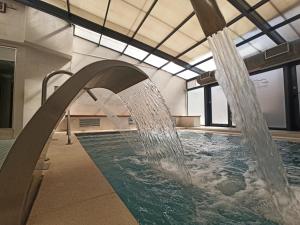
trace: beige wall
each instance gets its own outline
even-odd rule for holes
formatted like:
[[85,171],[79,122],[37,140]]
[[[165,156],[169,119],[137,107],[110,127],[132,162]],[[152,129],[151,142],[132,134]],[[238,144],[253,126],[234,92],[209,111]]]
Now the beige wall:
[[[7,5],[17,10],[8,9],[6,14],[0,14],[0,46],[6,46],[16,48],[15,76],[14,83],[13,123],[13,134],[15,137],[40,106],[41,98],[41,89],[42,79],[50,72],[59,69],[70,61],[71,57],[73,36],[71,27],[65,22],[57,18],[33,9],[24,6],[14,1],[8,0]],[[64,25],[65,29],[61,29]],[[62,50],[66,52],[64,54]]]
[[10,0],[3,1],[7,3],[9,7],[17,9],[15,10],[7,8],[7,12],[5,14],[1,13],[0,14],[0,40],[8,40],[18,42],[24,42],[25,38],[25,6],[14,1]]
[[31,43],[38,46],[43,47],[49,50],[52,50],[66,56],[66,57],[70,57],[72,53],[73,37],[73,30],[70,24],[64,21],[50,15],[26,6],[26,23],[25,38],[26,42]]

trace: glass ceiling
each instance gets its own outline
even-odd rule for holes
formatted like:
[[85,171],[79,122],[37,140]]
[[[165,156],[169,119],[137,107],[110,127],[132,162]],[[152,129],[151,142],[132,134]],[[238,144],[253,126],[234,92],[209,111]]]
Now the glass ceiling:
[[[114,50],[148,64],[178,76],[184,79],[191,79],[199,74],[194,70],[192,71],[190,67],[199,69],[198,71],[208,71],[215,70],[215,65],[209,47],[197,18],[193,13],[193,9],[189,0],[87,0],[83,1],[77,0],[69,0],[69,4],[70,13],[88,20],[99,25],[99,33],[91,31],[79,26],[74,26],[74,35],[81,37],[94,43]],[[241,15],[241,11],[230,4],[230,1],[224,0],[217,0],[220,9],[227,23],[233,39],[235,43],[239,45],[238,49],[241,56],[245,58],[262,52],[277,45],[271,38],[269,33],[263,32],[247,18],[247,15]],[[260,24],[263,26],[267,25],[274,26],[298,15],[300,11],[300,0],[274,0],[264,1],[262,5],[260,0],[240,0],[247,2],[252,11],[249,13],[256,13],[264,20],[265,24]],[[286,41],[292,41],[300,38],[300,20],[297,19],[286,25],[278,27],[275,31]],[[105,35],[100,35],[102,26],[106,27],[130,38],[129,40],[136,40],[150,46],[151,51],[146,51],[139,48],[130,41],[125,43]],[[67,0],[45,0],[43,1],[66,11],[68,10]],[[257,34],[257,38],[247,42],[247,39],[252,37]],[[167,53],[168,57],[164,57],[156,52]],[[231,20],[235,20],[234,24]],[[178,60],[181,61],[178,65]]]

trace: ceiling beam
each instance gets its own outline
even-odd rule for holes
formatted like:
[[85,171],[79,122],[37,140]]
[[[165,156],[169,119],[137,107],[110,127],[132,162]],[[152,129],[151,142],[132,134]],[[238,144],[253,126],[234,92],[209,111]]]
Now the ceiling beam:
[[[262,0],[260,1],[248,9],[246,14],[241,14],[236,17],[227,23],[226,26],[227,27],[231,26],[233,24],[238,21],[245,16],[246,16],[257,9],[258,8],[263,5],[270,1],[271,0]],[[204,38],[193,45],[191,46],[187,49],[181,53],[176,56],[175,58],[179,58],[188,52],[192,50],[200,45],[206,41],[207,41],[207,37]],[[194,67],[211,59],[213,58],[211,57],[209,57],[201,61],[196,64],[190,66],[190,67]],[[176,75],[187,70],[186,68],[180,71],[175,74]]]
[[[44,12],[61,19],[71,23],[85,28],[98,33],[103,33],[102,34],[122,42],[127,43],[131,42],[133,46],[141,49],[148,52],[152,52],[154,48],[142,42],[135,39],[131,39],[131,38],[123,34],[106,27],[104,27],[98,24],[81,17],[70,12],[70,16],[68,16],[68,12],[62,9],[40,0],[14,0],[25,5],[36,9]],[[183,60],[177,59],[173,56],[158,49],[155,52],[156,55],[166,60],[171,61],[185,68],[191,67],[190,65]],[[202,71],[197,68],[192,68],[192,71],[201,75]]]
[[70,2],[71,1],[67,0],[67,10],[70,15]]
[[[106,10],[104,19],[102,27],[105,27],[106,23],[109,10],[111,1],[112,0],[108,0],[108,2]],[[98,46],[100,46],[100,44],[102,37],[103,32],[101,32],[99,40]]]
[[152,4],[147,12],[140,23],[135,31],[131,37],[131,41],[128,43],[127,44],[125,48],[123,50],[121,54],[122,56],[126,50],[128,46],[134,38],[144,23],[150,14],[152,10],[158,1],[159,0],[154,0]]
[[[266,3],[270,1],[271,0],[262,0],[256,4],[247,11],[247,14],[241,14],[236,17],[227,23],[226,26],[228,27],[238,21],[245,16],[258,8]],[[207,40],[206,36],[205,38],[199,41],[185,50],[181,53],[176,56],[176,58],[179,58],[188,52],[192,50],[197,47],[203,43]]]
[[244,15],[265,34],[273,41],[277,44],[280,44],[286,42],[286,40],[276,31],[269,31],[269,29],[271,26],[260,14],[255,11],[250,12],[252,13],[247,13],[251,7],[248,2],[247,2],[244,0],[228,0],[232,5]]

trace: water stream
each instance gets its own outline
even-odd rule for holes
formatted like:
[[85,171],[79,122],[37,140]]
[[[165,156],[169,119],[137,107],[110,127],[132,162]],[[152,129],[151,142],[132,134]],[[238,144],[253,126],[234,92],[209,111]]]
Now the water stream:
[[233,118],[238,128],[241,130],[244,141],[250,149],[251,156],[256,164],[255,166],[257,175],[265,182],[267,190],[273,203],[274,210],[277,210],[278,215],[281,217],[280,222],[286,224],[299,224],[300,218],[300,209],[299,202],[290,188],[287,179],[286,174],[281,157],[268,129],[268,127],[258,102],[254,85],[250,79],[248,71],[243,60],[239,55],[230,37],[228,29],[227,28],[208,38],[209,44],[213,54],[217,68],[216,78],[219,84],[222,88],[225,94],[231,109]]
[[168,172],[175,174],[190,184],[190,175],[185,165],[183,148],[172,120],[171,115],[166,105],[164,100],[155,84],[149,79],[137,84],[133,87],[122,92],[119,95],[128,108],[132,117],[135,122],[138,129],[138,132],[147,155],[148,160],[152,163]]

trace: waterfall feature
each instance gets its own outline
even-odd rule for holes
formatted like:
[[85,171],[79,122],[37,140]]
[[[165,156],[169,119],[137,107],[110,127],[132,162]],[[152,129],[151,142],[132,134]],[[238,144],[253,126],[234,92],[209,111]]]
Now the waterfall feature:
[[127,106],[137,126],[139,135],[147,155],[149,161],[159,167],[176,173],[187,182],[190,183],[190,175],[185,165],[183,148],[173,123],[171,115],[159,91],[155,85],[151,80],[148,79],[137,84],[131,88],[118,94]]
[[251,152],[251,156],[256,163],[256,168],[258,176],[265,182],[274,204],[284,224],[299,224],[300,216],[300,210],[299,203],[294,194],[290,189],[287,179],[285,171],[283,167],[282,159],[272,138],[258,102],[254,85],[249,77],[248,71],[242,59],[239,55],[231,39],[227,27],[223,30],[208,38],[209,44],[215,60],[217,68],[216,78],[219,84],[222,88],[226,96],[232,111],[233,118]]

